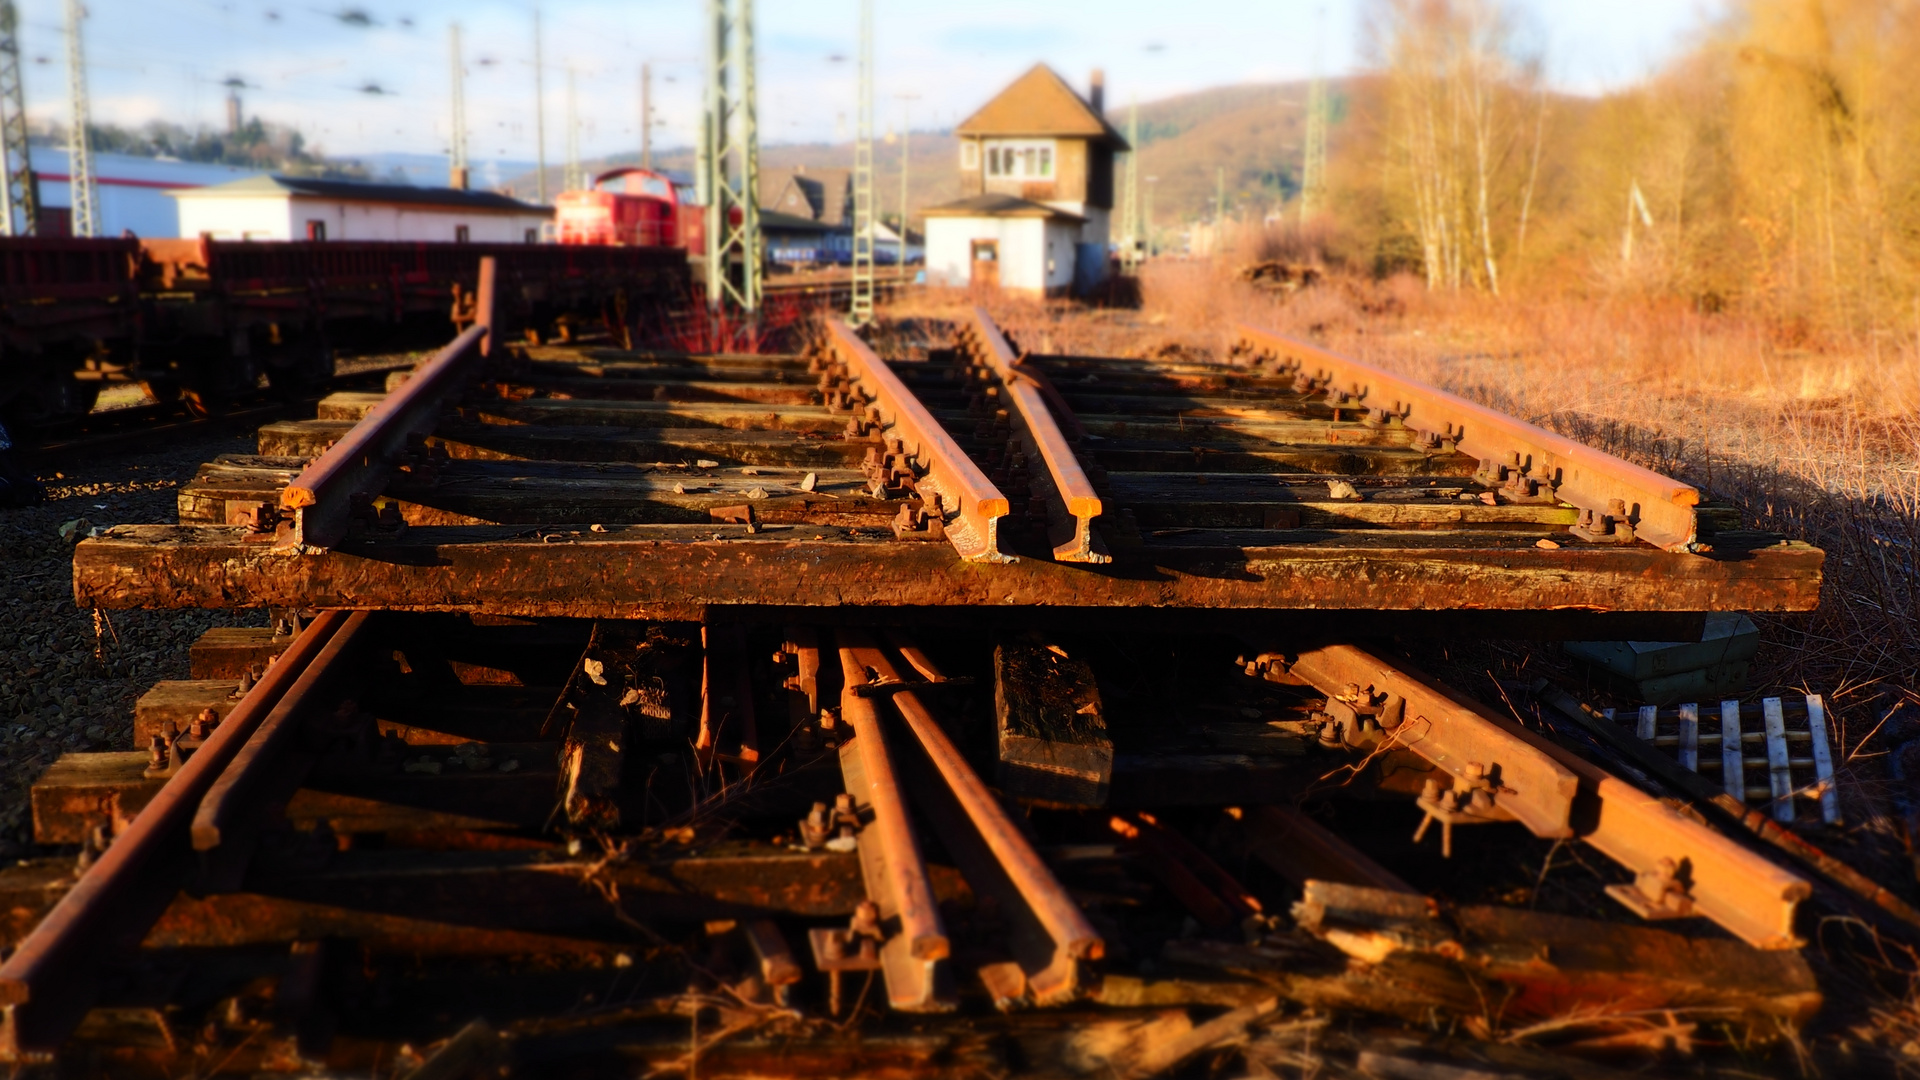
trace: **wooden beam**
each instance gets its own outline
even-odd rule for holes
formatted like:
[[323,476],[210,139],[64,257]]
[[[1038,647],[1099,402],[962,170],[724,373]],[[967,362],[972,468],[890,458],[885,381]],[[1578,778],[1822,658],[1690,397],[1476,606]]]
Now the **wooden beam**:
[[845,530],[775,525],[750,536],[742,526],[620,526],[602,535],[585,530],[523,530],[512,527],[417,528],[318,554],[283,553],[246,540],[238,528],[119,526],[75,549],[75,599],[82,608],[315,606],[488,612],[507,615],[697,620],[715,606],[994,607],[1412,611],[1469,608],[1481,611],[1804,611],[1818,604],[1822,551],[1786,542],[1707,556],[1662,552],[1644,545],[1539,549],[1529,541],[1457,534],[1421,534],[1393,548],[1363,537],[1316,534],[1311,542],[1255,548],[1165,547],[1099,574],[1041,559],[987,567],[965,563],[943,545],[865,539]]

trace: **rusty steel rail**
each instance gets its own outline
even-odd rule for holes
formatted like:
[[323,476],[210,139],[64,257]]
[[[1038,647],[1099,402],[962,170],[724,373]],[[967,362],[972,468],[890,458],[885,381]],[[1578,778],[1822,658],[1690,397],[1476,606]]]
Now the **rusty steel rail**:
[[998,549],[998,523],[1009,511],[1009,502],[881,358],[840,319],[831,319],[827,324],[836,354],[846,366],[854,384],[872,400],[871,407],[892,436],[900,439],[905,449],[927,473],[921,482],[922,487],[930,481],[943,518],[950,513],[958,517],[944,522],[945,537],[965,560],[984,562],[1012,562],[1016,558]]
[[1518,731],[1441,687],[1352,645],[1335,645],[1300,653],[1290,672],[1329,696],[1329,702],[1355,695],[1401,701],[1401,721],[1386,734],[1392,745],[1406,747],[1463,783],[1484,779],[1492,785],[1495,806],[1541,837],[1565,837],[1573,834],[1570,820],[1578,780],[1574,773],[1545,755]]
[[1113,561],[1092,532],[1092,521],[1102,513],[1101,500],[1049,408],[1041,385],[1034,375],[1022,369],[1013,348],[983,307],[972,309],[972,321],[962,325],[959,337],[963,347],[999,377],[1013,405],[1016,429],[1028,455],[1036,455],[1045,463],[1051,486],[1046,495],[1050,532],[1067,533],[1071,521],[1071,534],[1052,548],[1056,562],[1105,563]]
[[304,469],[280,495],[280,509],[291,518],[291,528],[277,537],[275,547],[298,550],[332,548],[345,539],[360,500],[378,493],[409,440],[432,430],[447,402],[460,393],[470,375],[488,355],[496,276],[493,258],[482,259],[473,324],[416,370],[407,382],[374,405],[355,426]]
[[188,830],[200,800],[348,620],[347,613],[328,611],[311,622],[197,750],[0,967],[0,1061],[19,1063],[48,1059],[73,1030],[91,1005],[101,964],[113,955],[134,950],[194,870]]
[[1317,384],[1350,396],[1358,407],[1380,412],[1414,430],[1451,441],[1462,452],[1499,466],[1512,463],[1551,488],[1556,499],[1598,516],[1619,517],[1623,510],[1637,537],[1669,551],[1691,551],[1699,538],[1696,508],[1701,498],[1696,488],[1459,396],[1258,327],[1238,324],[1239,342],[1259,353],[1271,355]]
[[193,849],[206,853],[222,847],[232,848],[254,833],[262,823],[262,807],[291,796],[304,778],[304,769],[287,769],[287,758],[295,753],[303,735],[302,727],[313,720],[312,711],[326,692],[337,684],[350,665],[349,660],[365,638],[368,624],[379,616],[377,612],[355,611],[348,616],[260,725],[256,728],[200,802],[190,830]]
[[[884,920],[898,920],[881,949],[881,961],[892,1007],[902,1011],[946,1011],[935,965],[949,956],[951,951],[923,857],[907,815],[906,804],[882,731],[875,699],[859,692],[871,681],[855,650],[870,641],[857,632],[846,632],[838,642],[843,677],[842,718],[854,731],[852,745],[842,747],[843,770],[848,773],[848,788],[858,802],[870,806],[874,821],[860,835],[860,850],[870,890]],[[845,769],[850,755],[854,768]]]
[[[1106,949],[1102,938],[971,766],[915,692],[904,690],[891,694],[893,702],[1002,869],[1055,944],[1055,960],[1048,970],[1028,980],[1037,1002],[1069,999],[1078,986],[1076,961],[1100,959]],[[876,673],[882,683],[901,682],[899,674],[883,649],[846,634],[855,663]],[[943,678],[924,653],[896,636],[893,642],[910,665],[930,683],[939,683]]]
[[[1303,653],[1290,671],[1324,692],[1346,694],[1351,689],[1404,698],[1404,717],[1395,740],[1458,777],[1468,759],[1482,764],[1514,793],[1501,792],[1495,800],[1539,836],[1577,836],[1636,874],[1638,885],[1609,889],[1614,898],[1648,919],[1702,914],[1758,949],[1788,949],[1802,944],[1793,932],[1795,908],[1812,890],[1807,882],[1590,762],[1449,691],[1428,677],[1348,644]],[[1542,804],[1559,807],[1558,828],[1542,829],[1554,819],[1541,813]],[[1552,795],[1543,801],[1534,793],[1544,780]]]

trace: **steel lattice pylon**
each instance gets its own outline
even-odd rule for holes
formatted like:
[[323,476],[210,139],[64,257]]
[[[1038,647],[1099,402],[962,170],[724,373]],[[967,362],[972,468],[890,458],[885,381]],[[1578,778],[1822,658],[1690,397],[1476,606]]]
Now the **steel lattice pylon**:
[[1303,222],[1321,209],[1325,190],[1326,150],[1326,131],[1328,120],[1328,105],[1324,80],[1316,74],[1310,85],[1307,111],[1300,208]]
[[874,320],[874,258],[876,214],[873,169],[873,130],[874,126],[872,0],[862,0],[860,12],[859,79],[854,175],[854,224],[852,260],[853,273],[849,323],[856,328],[868,325]]
[[1137,100],[1130,101],[1127,162],[1123,176],[1124,186],[1122,201],[1122,234],[1120,256],[1122,271],[1128,274],[1136,273],[1142,258],[1140,242],[1141,226],[1139,178],[1138,173],[1140,137],[1139,132]]
[[96,191],[91,161],[88,133],[90,117],[82,33],[82,24],[86,14],[81,0],[67,0],[66,13],[70,91],[69,170],[71,174],[71,233],[79,238],[97,236],[99,228]]
[[[4,185],[0,185],[0,235],[33,235],[37,232],[38,192],[30,157],[18,39],[18,13],[12,0],[0,0],[0,154],[4,154]],[[16,213],[20,223],[16,229]]]
[[762,260],[758,199],[758,154],[756,94],[754,70],[753,0],[707,0],[707,116],[703,137],[702,186],[707,199],[706,238],[707,297],[710,307],[717,308],[728,298],[746,313],[757,313],[761,300]]

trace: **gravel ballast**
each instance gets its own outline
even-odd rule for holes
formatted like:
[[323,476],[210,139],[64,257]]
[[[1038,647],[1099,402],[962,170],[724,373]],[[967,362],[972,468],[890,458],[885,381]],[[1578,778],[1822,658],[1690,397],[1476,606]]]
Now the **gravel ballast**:
[[[155,681],[188,678],[188,648],[210,626],[267,626],[265,612],[179,610],[94,612],[76,607],[71,587],[72,544],[93,527],[174,520],[178,488],[216,454],[252,452],[252,433],[204,433],[147,447],[95,452],[85,457],[32,464],[47,489],[47,501],[26,507],[0,508],[0,725],[0,858],[18,858],[32,851],[29,789],[34,779],[62,753],[81,750],[131,750],[133,704]],[[62,525],[81,520],[69,539],[61,535]]]

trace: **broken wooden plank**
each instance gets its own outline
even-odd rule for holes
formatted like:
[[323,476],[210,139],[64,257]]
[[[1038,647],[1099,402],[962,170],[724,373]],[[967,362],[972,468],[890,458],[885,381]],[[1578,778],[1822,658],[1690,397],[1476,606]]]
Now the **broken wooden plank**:
[[1809,694],[1805,697],[1819,800],[1824,823],[1831,825],[1838,824],[1841,819],[1831,751],[1828,739],[1824,701],[1820,695]]
[[1106,804],[1113,776],[1114,750],[1108,733],[1097,682],[1087,661],[1070,656],[1065,648],[1035,635],[999,640],[994,647],[994,693],[998,754],[996,776],[1002,788],[1015,797],[1059,805],[1099,807]]
[[[431,450],[447,453],[452,459],[658,462],[694,465],[699,459],[712,459],[722,466],[858,467],[871,443],[865,440],[830,439],[791,431],[739,431],[717,428],[636,428],[547,425],[508,425],[461,422],[449,419],[424,441]],[[350,426],[342,421],[273,422],[258,429],[257,444],[260,455],[313,457],[343,435]]]
[[625,785],[640,744],[683,746],[697,708],[693,681],[698,652],[689,627],[597,622],[566,683],[541,726],[541,733],[562,738],[559,802],[573,824],[605,829],[615,827],[639,796]]
[[1793,799],[1795,787],[1792,779],[1781,702],[1778,697],[1763,698],[1763,717],[1772,811],[1777,821],[1790,822],[1795,818]]
[[1728,795],[1739,802],[1745,803],[1747,798],[1743,744],[1739,706],[1737,701],[1722,701],[1721,706],[1721,728],[1722,782]]
[[[365,941],[381,951],[425,954],[534,953],[575,942],[633,942],[636,932],[620,918],[698,921],[770,917],[845,918],[866,896],[859,860],[854,854],[793,851],[764,844],[722,843],[690,848],[649,848],[626,860],[599,866],[597,851],[577,858],[548,847],[529,851],[348,851],[306,865],[282,859],[272,873],[255,872],[240,892],[175,897],[144,938],[146,948],[216,948],[334,937]],[[0,945],[15,945],[74,884],[70,857],[0,867]],[[936,900],[951,901],[971,895],[960,875],[939,867],[931,876]],[[618,904],[593,885],[597,880],[617,890]]]
[[1806,960],[1797,952],[1761,950],[1715,938],[1692,938],[1666,931],[1505,907],[1471,906],[1441,911],[1423,896],[1315,882],[1297,913],[1302,928],[1382,971],[1396,958],[1438,967],[1434,974],[1444,980],[1463,976],[1500,982],[1510,989],[1503,1015],[1510,1020],[1559,1016],[1581,1008],[1644,1009],[1716,1009],[1746,1013],[1750,1023],[1762,1017],[1798,1026],[1819,1009],[1821,994]]
[[258,674],[272,658],[285,651],[292,641],[291,634],[279,634],[273,628],[209,627],[189,648],[189,676],[195,680],[238,680],[244,673]]
[[[285,818],[297,828],[308,829],[323,824],[335,834],[519,828],[538,829],[551,814],[556,777],[552,744],[544,743],[495,744],[466,753],[449,753],[447,747],[411,747],[396,761],[359,767],[321,764],[287,802]],[[61,756],[33,783],[31,798],[35,842],[43,844],[81,844],[95,825],[106,824],[113,836],[123,832],[167,780],[145,775],[148,752],[69,753]]]

